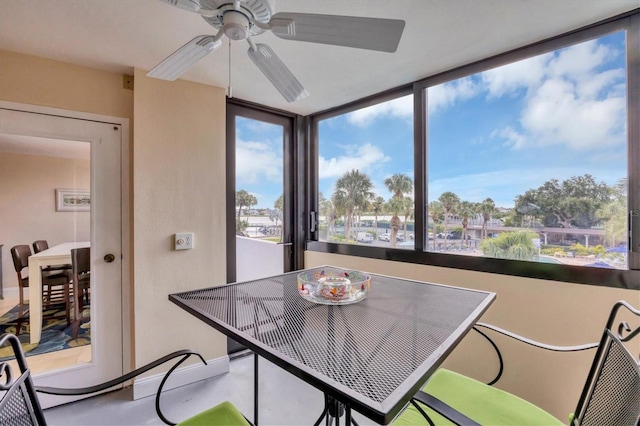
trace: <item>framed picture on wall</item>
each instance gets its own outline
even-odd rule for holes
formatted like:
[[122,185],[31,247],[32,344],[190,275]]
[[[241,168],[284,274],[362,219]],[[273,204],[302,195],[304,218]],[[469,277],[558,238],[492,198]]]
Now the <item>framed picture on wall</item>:
[[90,205],[91,199],[90,194],[90,190],[86,189],[70,189],[58,188],[55,190],[56,194],[56,211],[62,212],[67,211],[90,211]]

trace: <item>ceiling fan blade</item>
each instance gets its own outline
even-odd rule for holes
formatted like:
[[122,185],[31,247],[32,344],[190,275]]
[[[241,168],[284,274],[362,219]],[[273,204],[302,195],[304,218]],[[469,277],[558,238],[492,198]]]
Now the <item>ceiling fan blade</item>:
[[173,81],[176,79],[190,67],[204,57],[212,52],[221,45],[221,41],[215,36],[203,35],[194,38],[169,56],[147,73],[147,76],[165,80]]
[[160,0],[163,2],[179,8],[193,12],[198,12],[201,7],[198,1],[190,0]]
[[200,14],[200,15],[205,16],[216,16],[217,11],[214,9],[207,8],[206,3],[204,9],[199,0],[160,0],[163,2],[181,9]]
[[283,12],[275,14],[269,22],[275,35],[284,39],[303,41],[373,50],[387,52],[396,52],[405,24],[403,20],[312,14]]
[[254,63],[265,75],[288,102],[293,102],[307,97],[308,93],[302,85],[288,68],[269,46],[264,44],[255,44],[255,49],[251,46],[248,51],[248,55]]

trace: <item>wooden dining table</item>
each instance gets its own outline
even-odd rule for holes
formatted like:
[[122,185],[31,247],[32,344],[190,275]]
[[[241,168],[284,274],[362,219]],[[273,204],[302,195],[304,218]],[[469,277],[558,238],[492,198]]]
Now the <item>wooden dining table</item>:
[[30,344],[37,344],[41,340],[42,326],[42,310],[43,306],[42,291],[42,268],[53,265],[71,264],[71,249],[90,247],[90,242],[66,242],[51,247],[29,257],[29,304],[30,326]]

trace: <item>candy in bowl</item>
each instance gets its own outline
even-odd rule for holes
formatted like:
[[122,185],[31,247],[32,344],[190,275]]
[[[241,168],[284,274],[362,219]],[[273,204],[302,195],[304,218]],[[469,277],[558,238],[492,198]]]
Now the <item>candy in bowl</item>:
[[358,302],[366,297],[370,289],[370,284],[371,278],[368,274],[358,271],[338,269],[336,268],[322,268],[314,270],[305,271],[298,274],[297,284],[300,295],[304,298],[315,303],[326,304],[349,304]]

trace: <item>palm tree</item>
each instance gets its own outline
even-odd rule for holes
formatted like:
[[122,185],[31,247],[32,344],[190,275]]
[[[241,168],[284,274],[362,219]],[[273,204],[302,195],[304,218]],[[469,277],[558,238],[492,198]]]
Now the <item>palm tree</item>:
[[497,210],[494,202],[491,198],[487,198],[481,202],[479,208],[480,213],[483,215],[483,223],[482,227],[481,236],[484,240],[488,237],[487,226],[488,222]]
[[443,193],[442,193],[438,199],[442,205],[444,212],[444,226],[445,248],[448,235],[448,220],[450,216],[454,214],[457,210],[460,204],[460,199],[455,193],[448,191]]
[[393,196],[389,201],[386,206],[387,211],[392,213],[392,217],[390,221],[391,235],[390,244],[391,248],[396,246],[397,239],[397,235],[402,225],[401,221],[398,215],[400,212],[404,211],[404,199],[399,197]]
[[537,250],[532,241],[532,234],[528,231],[502,232],[497,238],[485,239],[481,245],[481,250],[485,256],[498,258],[518,260],[532,260],[537,253]]
[[434,225],[433,251],[437,250],[436,249],[435,227],[438,222],[442,217],[444,213],[444,209],[442,204],[439,200],[435,200],[430,202],[428,206],[428,213],[432,220]]
[[389,201],[388,205],[393,213],[391,224],[392,233],[391,238],[391,246],[395,248],[395,244],[397,237],[397,233],[400,228],[400,220],[398,216],[398,212],[404,212],[404,203],[402,200],[405,194],[410,194],[413,190],[413,182],[411,178],[404,174],[395,174],[385,180],[384,183],[393,195],[391,200]]
[[241,191],[236,191],[235,204],[238,209],[237,220],[239,224],[240,221],[242,208],[246,206],[247,210],[252,206],[257,204],[257,199],[254,195],[250,194],[245,190],[239,190]]
[[414,211],[414,202],[412,198],[408,197],[404,197],[403,200],[403,207],[402,211],[404,215],[404,240],[408,242],[407,233],[407,224],[409,217],[413,215]]
[[374,226],[375,234],[377,235],[378,233],[377,229],[378,221],[378,215],[382,213],[384,213],[384,207],[385,201],[383,197],[379,196],[377,196],[372,203],[372,209],[374,213],[375,218],[374,222]]
[[373,185],[368,175],[362,173],[358,170],[353,169],[345,174],[336,181],[336,189],[334,193],[334,204],[344,207],[345,215],[345,239],[350,239],[350,229],[352,224],[354,213],[358,208],[362,208],[373,195],[371,191]]
[[462,201],[458,210],[458,214],[462,219],[462,229],[463,227],[462,235],[462,239],[463,245],[468,246],[469,244],[467,234],[468,236],[468,226],[469,218],[475,216],[477,209],[477,205],[478,204],[466,201]]

